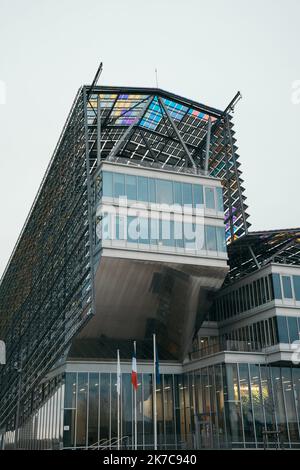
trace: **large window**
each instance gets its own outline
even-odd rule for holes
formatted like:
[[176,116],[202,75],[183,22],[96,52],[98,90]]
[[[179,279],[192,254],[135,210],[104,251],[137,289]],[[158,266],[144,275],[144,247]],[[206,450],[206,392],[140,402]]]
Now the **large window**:
[[126,194],[128,199],[131,200],[136,200],[137,198],[137,177],[133,175],[126,175]]
[[115,173],[117,174],[114,174],[114,197],[118,198],[119,197],[124,196],[126,192],[125,189],[125,176],[119,173]]
[[126,241],[130,243],[139,243],[151,245],[159,245],[182,248],[199,252],[204,250],[222,253],[226,253],[225,234],[225,229],[221,227],[197,225],[191,222],[180,221],[161,218],[149,218],[130,216],[123,216],[104,213],[102,220],[102,240],[113,240]]
[[[201,185],[195,184],[197,185],[193,185],[193,203],[194,207],[201,206],[204,204],[203,191],[203,186]],[[217,189],[219,189],[218,187]]]
[[103,196],[118,198],[124,196],[130,201],[139,201],[153,203],[174,205],[172,204],[185,205],[196,208],[204,206],[204,200],[207,208],[223,212],[223,195],[222,188],[218,187],[211,187],[190,183],[173,181],[159,178],[150,178],[142,176],[131,175],[114,172],[102,171],[103,185]]
[[217,249],[216,230],[216,228],[212,226],[206,226],[205,229],[205,236],[207,249],[211,251],[216,251]]
[[[224,294],[216,300],[215,307],[216,319],[221,320],[234,316],[269,302],[274,299],[273,294],[273,289],[270,289],[269,280],[269,276],[255,280],[255,281],[240,287],[226,294]],[[223,229],[217,227],[216,229],[218,250],[219,252],[224,238]],[[224,302],[224,297],[228,297],[229,302]],[[222,249],[226,250],[225,245]],[[279,286],[280,284],[280,278],[279,280]],[[206,235],[209,237],[210,234]]]
[[159,178],[157,181],[156,179],[157,197],[157,203],[162,204],[164,203],[169,204],[173,204],[173,186],[172,181],[160,180]]
[[272,274],[272,276],[274,292],[275,299],[281,299],[282,297],[281,285],[280,280],[280,275],[278,274]]
[[282,281],[284,298],[288,299],[292,299],[293,297],[292,289],[291,278],[290,276],[282,276]]
[[278,342],[281,343],[289,343],[289,338],[287,325],[287,321],[286,317],[282,316],[278,316],[277,319],[277,334]]
[[300,301],[300,276],[293,276],[293,282],[295,295],[295,299],[298,301]]
[[299,340],[299,332],[297,318],[295,317],[287,317],[289,334],[290,343],[292,343],[294,341]]
[[192,191],[192,185],[188,183],[182,183],[182,189],[183,201],[183,205],[187,205],[189,206],[193,204]]
[[148,193],[148,179],[145,177],[139,176],[137,177],[138,181],[138,200],[141,201],[147,202],[149,198]]
[[209,209],[215,209],[215,198],[214,193],[215,195],[214,188],[209,187],[205,187],[205,199],[206,207]]
[[113,189],[113,174],[110,172],[103,172],[103,195],[106,197],[113,197],[114,192]]

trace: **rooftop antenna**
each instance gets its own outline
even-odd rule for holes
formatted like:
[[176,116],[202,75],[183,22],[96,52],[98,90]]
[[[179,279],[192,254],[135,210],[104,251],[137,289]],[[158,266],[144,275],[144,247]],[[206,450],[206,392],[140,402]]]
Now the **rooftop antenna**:
[[101,74],[103,69],[103,63],[101,62],[98,68],[92,83],[88,91],[87,96],[88,98],[90,94],[91,94],[93,89],[96,85]]
[[242,99],[242,95],[239,90],[234,97],[225,110],[223,114],[225,115],[226,114],[229,112],[234,112],[235,107],[238,102]]
[[158,73],[157,68],[155,68],[155,72],[156,82],[156,88],[158,88]]

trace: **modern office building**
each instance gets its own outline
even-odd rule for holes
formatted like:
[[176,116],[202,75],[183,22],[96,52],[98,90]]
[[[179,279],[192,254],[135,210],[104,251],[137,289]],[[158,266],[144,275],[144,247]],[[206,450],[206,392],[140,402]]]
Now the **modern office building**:
[[[288,448],[299,447],[300,369],[296,364],[300,325],[300,229],[250,233],[242,178],[232,121],[232,112],[236,99],[222,111],[158,89],[97,86],[96,81],[80,88],[32,208],[1,280],[0,293],[0,339],[6,340],[7,364],[1,368],[0,434],[3,448],[58,449],[117,448],[117,349],[121,359],[120,426],[120,446],[154,449],[153,393],[156,393],[158,449],[243,448],[283,445]],[[157,337],[161,379],[154,391],[152,333]],[[136,344],[138,371],[137,407],[130,378],[134,340]],[[134,442],[135,410],[137,417],[137,443]]]

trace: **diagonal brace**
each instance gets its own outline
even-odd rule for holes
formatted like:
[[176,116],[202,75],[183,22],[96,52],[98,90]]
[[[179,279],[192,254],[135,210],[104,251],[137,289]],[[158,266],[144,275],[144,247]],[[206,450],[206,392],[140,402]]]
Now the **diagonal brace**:
[[150,96],[141,109],[140,113],[130,126],[127,129],[116,143],[112,149],[108,157],[107,158],[108,161],[112,159],[113,159],[120,149],[123,144],[130,136],[134,127],[138,126],[153,98],[154,97]]
[[175,133],[180,143],[184,150],[186,155],[192,164],[193,168],[195,169],[197,168],[195,162],[192,157],[192,156],[182,138],[178,129],[176,125],[171,117],[167,108],[159,96],[158,98],[159,102],[163,109]]

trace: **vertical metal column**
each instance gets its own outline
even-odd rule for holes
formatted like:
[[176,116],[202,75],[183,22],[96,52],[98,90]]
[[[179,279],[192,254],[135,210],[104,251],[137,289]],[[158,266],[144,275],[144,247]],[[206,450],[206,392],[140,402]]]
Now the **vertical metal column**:
[[97,167],[98,167],[101,161],[101,109],[100,94],[98,94],[97,99]]
[[209,115],[208,124],[207,134],[206,141],[206,146],[205,161],[204,170],[206,175],[208,174],[209,156],[210,151],[211,133],[211,129],[212,123],[211,118]]

